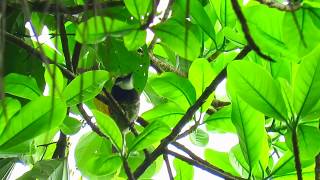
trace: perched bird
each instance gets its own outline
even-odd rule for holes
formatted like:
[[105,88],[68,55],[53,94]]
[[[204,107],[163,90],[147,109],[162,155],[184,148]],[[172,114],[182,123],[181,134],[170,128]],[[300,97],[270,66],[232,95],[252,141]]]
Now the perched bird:
[[[134,75],[130,74],[123,77],[118,77],[116,80],[114,85],[111,90],[111,94],[114,98],[117,101],[124,111],[130,123],[134,122],[137,118],[140,105],[140,95],[134,87],[133,80],[133,76]],[[121,120],[117,119],[117,117],[109,108],[110,114],[116,121],[119,127],[122,131],[128,129],[129,123],[127,122],[122,122]]]

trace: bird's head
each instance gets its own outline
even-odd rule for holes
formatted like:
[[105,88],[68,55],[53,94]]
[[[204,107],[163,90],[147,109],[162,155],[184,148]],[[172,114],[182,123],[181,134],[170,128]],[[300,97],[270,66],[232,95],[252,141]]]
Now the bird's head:
[[134,88],[133,80],[133,76],[131,72],[130,74],[127,75],[122,77],[118,77],[115,82],[115,86],[117,86],[124,90],[133,90]]

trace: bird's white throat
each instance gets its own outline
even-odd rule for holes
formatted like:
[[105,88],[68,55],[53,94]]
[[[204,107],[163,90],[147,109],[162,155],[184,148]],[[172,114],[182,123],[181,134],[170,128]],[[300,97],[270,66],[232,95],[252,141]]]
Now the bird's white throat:
[[130,90],[134,89],[133,81],[133,77],[131,75],[130,77],[131,78],[125,79],[116,83],[116,85],[117,85],[122,89],[126,90]]

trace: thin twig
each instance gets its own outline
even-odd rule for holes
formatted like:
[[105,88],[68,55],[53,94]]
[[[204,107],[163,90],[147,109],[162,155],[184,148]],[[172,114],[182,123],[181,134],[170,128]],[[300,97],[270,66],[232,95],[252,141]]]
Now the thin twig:
[[173,180],[174,179],[172,171],[168,157],[168,156],[165,152],[163,155],[163,158],[165,162],[168,174],[170,180]]
[[218,176],[222,178],[225,178],[229,180],[246,180],[240,177],[236,177],[230,174],[225,172],[225,174],[221,175],[217,173],[219,168],[217,168],[211,165],[209,166],[198,161],[184,156],[177,153],[173,151],[169,150],[166,151],[166,152],[171,155],[191,165],[199,168],[210,173]]
[[76,42],[75,45],[73,52],[72,58],[71,62],[72,60],[72,65],[74,72],[77,72],[77,69],[80,57],[81,47],[82,49],[82,44],[78,42]]
[[135,180],[136,179],[133,175],[131,171],[130,167],[127,160],[124,158],[123,159],[123,165],[125,172],[126,173],[129,180]]
[[90,127],[92,130],[93,131],[98,134],[98,135],[102,137],[106,137],[95,124],[91,122],[92,117],[89,116],[83,108],[82,104],[78,104],[80,105],[77,105],[77,107],[82,116],[86,122]]
[[149,53],[149,56],[151,60],[152,64],[154,64],[154,65],[162,70],[170,72],[173,72],[180,76],[185,77],[187,77],[187,73],[181,71],[170,64],[160,60],[151,53]]
[[181,131],[182,129],[188,122],[193,116],[194,114],[202,105],[215,89],[219,83],[223,80],[226,74],[226,70],[223,70],[211,83],[205,90],[203,93],[195,103],[195,104],[190,107],[185,114],[178,123],[173,129],[172,131],[160,144],[151,154],[149,159],[144,161],[143,162],[135,171],[134,174],[137,179],[146,169],[153,161],[157,159],[157,157],[161,155],[168,144],[175,140],[175,139]]
[[[84,5],[70,6],[69,7],[63,6],[59,4],[55,4],[46,2],[42,2],[36,1],[38,2],[29,2],[28,6],[29,5],[32,11],[48,13],[53,13],[55,14],[57,10],[61,13],[64,14],[69,14],[71,15],[78,14],[86,11],[84,10],[86,9],[90,10],[93,9],[96,3],[92,3]],[[99,4],[99,8],[100,6],[102,10],[103,9],[115,7],[119,7],[124,6],[124,3],[121,1],[107,1]],[[17,9],[23,8],[21,4],[19,3],[11,3],[7,5],[9,6],[9,7]],[[84,7],[87,6],[87,8]]]
[[72,62],[71,61],[69,49],[69,44],[68,39],[66,34],[67,34],[64,23],[64,19],[63,15],[59,15],[57,18],[59,27],[59,31],[61,35],[60,37],[62,46],[62,50],[64,55],[65,60],[67,69],[73,72]]
[[252,50],[253,50],[261,57],[269,61],[273,62],[276,60],[274,60],[269,56],[264,54],[257,45],[254,41],[249,31],[249,27],[248,27],[246,19],[244,15],[241,10],[240,6],[237,0],[231,0],[232,4],[232,6],[241,24],[242,30],[248,43],[248,44]]
[[60,135],[56,145],[56,148],[52,156],[52,159],[64,158],[65,157],[65,153],[67,145],[67,139],[66,135],[62,132],[60,130]]
[[302,168],[300,159],[298,143],[297,130],[296,126],[295,125],[293,129],[292,127],[292,141],[294,156],[296,172],[297,174],[297,178],[298,180],[302,180]]

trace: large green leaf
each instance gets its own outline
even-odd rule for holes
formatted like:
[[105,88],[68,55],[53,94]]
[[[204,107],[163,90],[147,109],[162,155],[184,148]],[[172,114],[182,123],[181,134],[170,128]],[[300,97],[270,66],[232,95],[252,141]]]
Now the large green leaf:
[[196,93],[194,88],[190,82],[186,79],[179,76],[174,73],[168,72],[169,73],[164,73],[160,76],[151,80],[150,83],[154,91],[161,96],[165,97],[173,102],[178,104],[181,108],[185,110],[195,102],[196,98]]
[[68,180],[69,178],[69,174],[68,170],[67,163],[66,159],[59,159],[55,160],[45,160],[39,161],[35,164],[31,170],[25,173],[20,178],[19,176],[18,180],[23,180],[40,179],[57,180],[55,179],[64,180]]
[[49,64],[46,68],[44,76],[46,82],[49,88],[49,94],[52,95],[55,93],[54,95],[59,95],[60,97],[62,93],[65,86],[66,82],[62,73],[59,68],[52,64],[50,66]]
[[14,167],[16,160],[15,158],[1,158],[0,161],[0,178],[4,180],[9,179],[9,177]]
[[11,118],[21,109],[21,105],[19,101],[15,99],[8,97],[7,97],[0,101],[1,105],[0,106],[0,135],[4,129]]
[[150,11],[152,7],[153,1],[151,0],[124,0],[125,5],[128,10],[137,20],[141,21],[141,19],[147,19],[146,15],[148,11]]
[[264,154],[262,154],[264,146],[264,144],[268,144],[266,137],[266,133],[264,127],[264,115],[250,106],[241,99],[236,95],[232,95],[232,121],[236,128],[238,134],[240,146],[243,154],[249,166],[250,170],[257,166],[259,161],[262,156],[267,156]]
[[[210,38],[214,40],[215,38],[214,24],[212,24],[209,17],[201,3],[200,4],[199,0],[190,0],[190,5],[189,3],[190,9],[190,14],[191,16],[201,28]],[[179,4],[180,8],[182,8],[185,13],[186,9],[186,0],[178,0],[177,3]]]
[[318,91],[320,87],[320,46],[319,46],[306,56],[304,57],[296,75],[294,83],[293,94],[293,102],[295,111],[298,117],[302,118],[308,115],[308,114],[315,106],[317,102],[319,102],[320,97],[320,93]]
[[75,39],[80,42],[82,43],[93,44],[98,43],[104,41],[107,36],[110,35],[118,35],[125,34],[133,30],[138,28],[138,24],[129,24],[126,22],[121,20],[115,19],[113,19],[109,17],[96,16],[91,18],[86,21],[79,24],[77,28]]
[[237,19],[236,20],[236,16],[232,8],[231,1],[225,0],[218,1],[216,0],[209,0],[209,3],[214,7],[220,23],[223,26],[221,27],[226,27],[226,26],[230,27],[234,27],[235,24]]
[[30,77],[20,74],[12,73],[5,76],[4,81],[5,86],[4,87],[4,92],[12,95],[28,99],[32,100],[38,98],[41,94],[41,93],[37,85],[37,83],[35,79],[29,76]]
[[188,29],[187,33],[188,35],[186,40],[186,31],[185,27],[178,22],[174,20],[170,20],[153,27],[152,28],[153,31],[157,37],[160,38],[162,44],[163,44],[169,48],[174,51],[179,55],[189,60],[193,60],[198,57],[200,53],[200,49],[201,45],[200,41],[191,29]]
[[205,118],[205,122],[207,130],[211,132],[224,133],[236,133],[236,131],[235,127],[232,122],[231,118],[231,114],[232,110],[231,106],[226,106],[221,109],[213,114]]
[[95,117],[99,127],[103,133],[109,137],[114,145],[115,145],[120,152],[122,151],[123,145],[123,141],[122,134],[115,121],[109,116],[108,116],[100,111],[94,110],[92,111]]
[[129,146],[129,153],[133,151],[138,151],[149,147],[158,142],[167,136],[171,131],[169,127],[165,124],[160,121],[154,121],[145,128],[139,136],[137,136],[133,143]]
[[[297,134],[300,159],[305,160],[309,160],[314,159],[316,155],[320,152],[320,141],[319,143],[320,136],[320,132],[319,128],[305,125],[299,125],[298,127]],[[291,141],[292,135],[292,131],[288,131],[286,135],[285,134],[287,144],[289,149],[293,152],[292,143],[292,139]]]
[[[92,132],[91,132],[82,136],[79,141],[77,145],[75,150],[75,154],[76,166],[78,167],[82,174],[91,178],[97,178],[99,175],[101,179],[103,175],[108,175],[113,173],[120,168],[121,162],[119,164],[119,157],[112,154],[112,144],[107,139],[103,138]],[[110,166],[110,163],[113,163],[113,166]]]
[[67,116],[64,120],[63,123],[59,126],[61,130],[64,134],[71,135],[75,134],[81,129],[82,123],[78,120],[72,117]]
[[[194,87],[196,92],[196,97],[199,98],[207,87],[209,86],[211,82],[214,78],[214,72],[208,60],[204,59],[197,59],[191,64],[188,75],[189,80]],[[201,112],[205,112],[210,106],[214,98],[214,94],[211,94],[204,103],[201,108]]]
[[282,96],[280,88],[278,86],[271,76],[265,69],[258,65],[251,62],[245,61],[235,61],[229,65],[227,69],[228,75],[228,79],[229,87],[245,101],[251,106],[269,116],[285,121],[288,116],[286,106]]
[[[293,154],[289,151],[288,151],[284,153],[284,154],[278,161],[272,169],[271,175],[273,176],[271,177],[281,177],[290,174],[295,174],[296,172],[294,158]],[[309,166],[313,164],[315,162],[312,160],[302,160],[301,162],[302,168],[304,168]]]
[[180,108],[177,104],[171,103],[164,103],[166,104],[161,104],[148,111],[144,112],[142,115],[143,118],[149,122],[157,121],[161,121],[171,127],[175,126],[181,118],[185,113],[185,111]]
[[136,30],[134,31],[133,31],[123,37],[124,42],[125,46],[129,51],[133,51],[138,49],[140,47],[144,45],[146,41],[147,33],[145,30]]
[[227,152],[220,152],[210,149],[205,149],[204,156],[207,161],[217,167],[224,170],[225,171],[232,174],[236,176],[240,176],[239,175],[235,170],[231,164],[229,158],[229,156]]
[[100,93],[101,89],[102,89],[105,82],[109,80],[109,74],[107,71],[101,70],[97,70],[93,71],[89,71],[82,74],[78,76],[68,84],[68,85],[63,92],[63,95],[66,101],[68,106],[76,105],[82,102],[84,102],[93,98]]
[[194,170],[193,166],[192,166],[186,162],[183,161],[179,159],[175,158],[173,161],[173,163],[176,173],[176,177],[175,175],[174,180],[192,180],[194,176]]
[[54,128],[59,126],[63,121],[67,112],[66,104],[59,99],[51,97],[46,97],[42,96],[32,101],[23,107],[18,115],[14,116],[8,123],[0,136],[0,149],[7,149],[17,144],[22,143],[35,137]]
[[[295,13],[287,12],[286,11],[283,21],[282,30],[283,28],[283,39],[286,44],[292,53],[296,54],[300,57],[302,57],[307,54],[317,46],[319,41],[320,41],[320,29],[314,21],[313,23],[312,16],[312,10],[306,10],[302,9],[300,10],[293,12]],[[294,18],[296,18],[296,22],[295,20]]]

